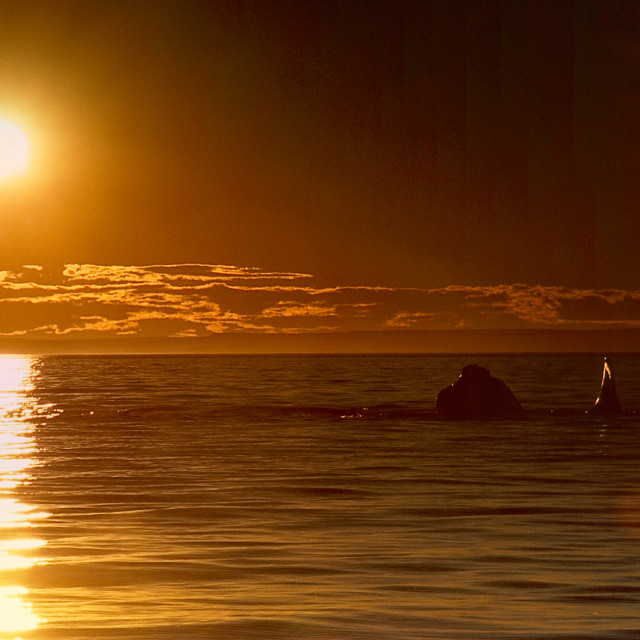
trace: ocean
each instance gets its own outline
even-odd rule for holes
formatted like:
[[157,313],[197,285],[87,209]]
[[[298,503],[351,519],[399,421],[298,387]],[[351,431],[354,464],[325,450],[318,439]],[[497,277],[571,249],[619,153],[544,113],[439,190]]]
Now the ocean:
[[[0,359],[0,640],[177,639],[343,640],[640,638],[640,412],[612,418],[588,415],[599,389],[603,357],[596,355],[353,356],[7,356]],[[437,418],[434,400],[438,390],[454,381],[465,363],[483,364],[510,386],[526,410],[522,419],[453,422]],[[622,405],[640,410],[640,355],[611,356]]]

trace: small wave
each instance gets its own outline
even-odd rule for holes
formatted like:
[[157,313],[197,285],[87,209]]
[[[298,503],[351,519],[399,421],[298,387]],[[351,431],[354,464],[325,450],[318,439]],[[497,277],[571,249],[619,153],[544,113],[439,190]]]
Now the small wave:
[[292,490],[299,493],[311,496],[340,496],[349,497],[356,496],[360,497],[371,494],[370,492],[362,490],[348,489],[337,487],[301,487]]

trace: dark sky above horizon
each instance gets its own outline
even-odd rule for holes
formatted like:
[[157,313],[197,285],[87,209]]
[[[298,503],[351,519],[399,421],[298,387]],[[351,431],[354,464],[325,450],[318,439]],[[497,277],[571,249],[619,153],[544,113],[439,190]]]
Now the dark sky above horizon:
[[[361,287],[425,291],[446,289],[467,302],[458,316],[430,295],[393,306],[383,322],[405,326],[529,326],[538,316],[546,322],[637,322],[640,272],[638,205],[640,192],[640,3],[615,0],[473,0],[275,0],[90,2],[69,0],[61,4],[41,1],[5,2],[0,30],[0,115],[21,125],[32,144],[29,174],[0,192],[5,280],[25,290],[24,264],[59,270],[55,286],[63,281],[62,264],[118,265],[148,276],[145,265],[183,265],[187,280],[200,265],[231,265],[246,278],[248,267],[277,277],[269,281],[274,292],[301,273],[314,277],[313,304],[291,293],[229,307],[227,298],[207,298],[220,317],[241,316],[286,319],[290,330],[345,327],[337,319],[348,304],[353,324],[381,302],[350,293],[339,303],[322,293],[326,288]],[[57,331],[90,326],[43,316],[37,328]],[[141,326],[132,316],[150,305],[128,300],[118,312],[132,326]],[[496,313],[507,308],[505,290],[525,311],[494,322]],[[113,329],[96,309],[84,312],[95,332]],[[149,322],[177,312],[165,297]],[[124,270],[101,271],[104,286]],[[252,317],[245,330],[265,329]],[[20,313],[13,324],[5,332],[20,331]]]

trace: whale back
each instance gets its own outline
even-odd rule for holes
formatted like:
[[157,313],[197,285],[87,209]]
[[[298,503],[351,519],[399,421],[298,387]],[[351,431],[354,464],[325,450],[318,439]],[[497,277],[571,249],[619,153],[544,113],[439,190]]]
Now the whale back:
[[464,366],[460,376],[457,381],[440,391],[436,398],[436,410],[438,414],[449,419],[470,419],[500,417],[519,414],[523,411],[520,403],[506,384],[498,378],[491,376],[488,369],[474,364]]

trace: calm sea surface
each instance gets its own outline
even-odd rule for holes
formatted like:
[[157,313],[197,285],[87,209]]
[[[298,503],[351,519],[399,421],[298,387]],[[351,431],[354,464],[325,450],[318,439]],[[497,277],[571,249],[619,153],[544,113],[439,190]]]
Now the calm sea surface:
[[[602,357],[584,356],[238,356],[0,357],[0,640],[156,639],[322,639],[333,640],[640,638],[640,413],[605,420],[585,414],[598,393]],[[509,384],[528,412],[522,420],[448,422],[433,413],[436,392],[456,379],[463,364],[481,363]],[[628,409],[640,409],[640,355],[612,357],[621,400]]]

